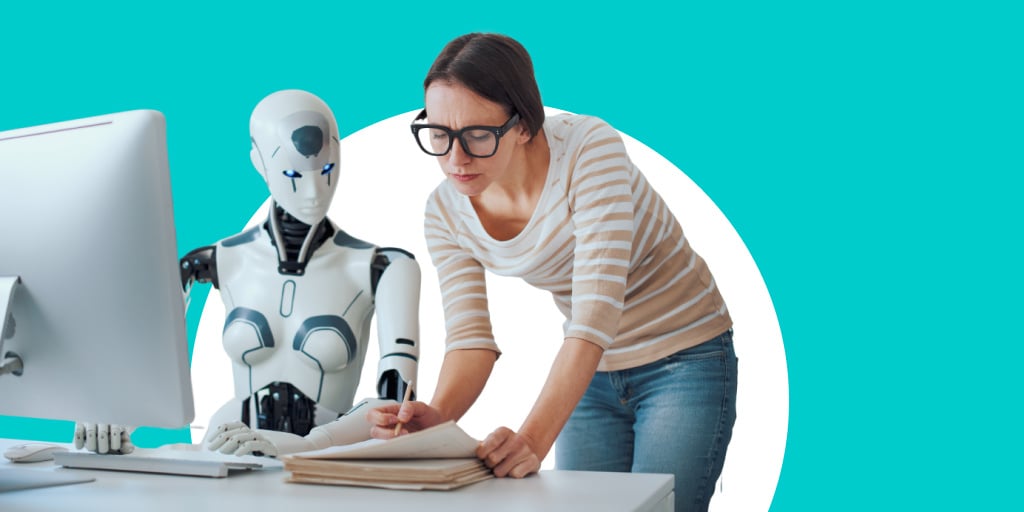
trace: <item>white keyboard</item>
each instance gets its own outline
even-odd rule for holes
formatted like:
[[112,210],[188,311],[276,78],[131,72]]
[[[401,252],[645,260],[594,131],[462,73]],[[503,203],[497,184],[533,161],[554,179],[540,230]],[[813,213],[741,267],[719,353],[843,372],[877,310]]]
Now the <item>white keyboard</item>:
[[84,451],[74,451],[55,453],[54,463],[66,468],[107,470],[221,478],[229,476],[231,472],[261,469],[271,467],[281,467],[281,463],[275,459],[250,456],[240,457],[202,450],[168,448],[164,447],[155,449],[137,449],[129,455],[102,455]]

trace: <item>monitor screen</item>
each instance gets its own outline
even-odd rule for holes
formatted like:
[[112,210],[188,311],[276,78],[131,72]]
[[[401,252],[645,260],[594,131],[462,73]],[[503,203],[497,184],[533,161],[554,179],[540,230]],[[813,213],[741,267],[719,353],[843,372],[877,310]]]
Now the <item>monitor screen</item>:
[[75,421],[175,428],[187,425],[194,417],[183,300],[179,274],[167,158],[164,116],[157,111],[132,111],[9,131],[0,132],[0,316],[8,302],[0,353],[9,363],[20,359],[20,371],[0,375],[0,414]]

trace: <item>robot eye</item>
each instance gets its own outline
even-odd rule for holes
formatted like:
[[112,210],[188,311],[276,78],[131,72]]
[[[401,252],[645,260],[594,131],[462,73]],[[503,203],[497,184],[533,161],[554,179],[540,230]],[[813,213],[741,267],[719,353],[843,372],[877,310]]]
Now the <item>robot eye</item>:
[[292,169],[287,169],[283,171],[284,175],[289,178],[302,178],[302,174]]
[[331,172],[335,166],[335,164],[333,163],[329,163],[324,166],[321,175],[325,175]]

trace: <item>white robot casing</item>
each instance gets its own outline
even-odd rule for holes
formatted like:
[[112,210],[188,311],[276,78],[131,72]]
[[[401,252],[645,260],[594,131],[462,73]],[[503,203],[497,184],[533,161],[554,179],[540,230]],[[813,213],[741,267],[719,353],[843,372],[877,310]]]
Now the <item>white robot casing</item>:
[[[219,289],[227,311],[222,343],[233,363],[235,397],[214,414],[206,437],[211,449],[241,454],[257,451],[275,455],[368,439],[370,426],[364,419],[366,408],[400,400],[405,389],[414,386],[418,362],[420,270],[412,255],[398,248],[380,248],[352,237],[325,218],[338,183],[339,143],[336,119],[325,101],[305,91],[287,90],[272,93],[258,103],[250,118],[251,162],[267,185],[273,201],[266,222],[207,247],[197,248],[181,259],[181,275],[186,301],[193,282],[210,282]],[[131,429],[118,425],[78,423],[75,432],[75,445],[103,453],[126,453],[134,449],[129,438]],[[380,356],[376,398],[366,398],[353,408],[353,401],[367,351],[371,319],[376,311]],[[276,416],[279,404],[302,408],[305,437],[286,429],[257,430],[257,420],[292,418],[291,412]],[[274,411],[257,409],[265,399]],[[281,401],[277,395],[282,388],[290,395]],[[247,414],[249,426],[240,422]]]
[[[395,340],[418,340],[417,324],[410,320],[418,316],[419,268],[414,259],[388,251],[393,259],[378,283],[376,293],[371,290],[369,267],[378,249],[349,237],[342,230],[317,250],[302,276],[281,275],[277,270],[277,255],[261,226],[217,244],[217,263],[221,296],[227,313],[223,334],[224,348],[232,361],[236,397],[246,397],[274,381],[288,381],[320,405],[336,413],[347,411],[352,405],[368,346],[370,322],[376,309],[378,316],[378,336],[383,357],[377,376],[389,369],[398,369],[404,380],[414,379],[418,348]],[[402,365],[401,359],[409,360],[413,365]],[[375,301],[375,296],[388,300]]]
[[250,157],[253,165],[266,182],[274,201],[295,218],[311,226],[315,226],[326,217],[337,183],[335,177],[340,157],[340,152],[336,120],[329,107],[319,98],[305,91],[286,90],[271,94],[259,102],[250,117],[250,134],[252,142]]
[[[352,407],[368,345],[371,319],[376,311],[381,360],[378,365],[378,379],[395,371],[405,385],[415,382],[419,349],[418,316],[420,270],[414,258],[403,250],[380,248],[350,236],[325,217],[337,186],[339,150],[336,121],[327,104],[305,91],[290,90],[273,93],[258,104],[250,118],[251,161],[268,186],[273,200],[268,221],[217,243],[214,264],[217,285],[225,305],[224,347],[233,363],[235,399],[220,409],[209,422],[212,427],[239,420],[241,402],[272,382],[288,382],[316,403],[316,424],[341,429],[335,418]],[[297,252],[294,240],[289,244],[276,207],[310,227]],[[361,413],[349,428],[360,429],[364,426]],[[364,434],[342,434],[348,440],[368,436],[368,428]],[[333,235],[317,241],[325,229]],[[208,440],[218,433],[211,428]]]

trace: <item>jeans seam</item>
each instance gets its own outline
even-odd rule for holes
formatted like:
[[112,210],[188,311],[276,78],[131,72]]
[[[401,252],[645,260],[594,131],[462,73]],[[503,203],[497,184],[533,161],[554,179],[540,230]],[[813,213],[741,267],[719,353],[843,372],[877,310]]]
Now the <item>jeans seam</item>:
[[630,377],[628,369],[608,372],[609,383],[616,396],[616,398],[620,405],[628,405],[632,397],[631,388],[629,381]]
[[708,492],[709,486],[709,481],[715,465],[722,442],[728,404],[730,400],[729,393],[730,384],[732,377],[727,360],[728,353],[722,355],[721,360],[726,374],[723,380],[722,400],[720,405],[718,423],[714,437],[710,446],[707,459],[708,463],[703,473],[697,495],[695,498],[695,503],[706,503],[710,497]]

